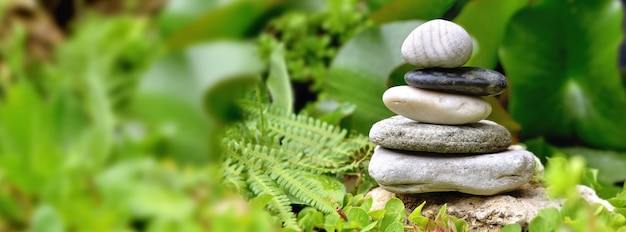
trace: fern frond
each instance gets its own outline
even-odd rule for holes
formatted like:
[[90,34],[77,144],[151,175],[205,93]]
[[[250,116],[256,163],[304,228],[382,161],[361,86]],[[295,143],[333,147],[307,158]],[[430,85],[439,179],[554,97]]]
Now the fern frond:
[[287,161],[284,157],[280,152],[276,150],[269,147],[256,144],[242,142],[238,141],[228,138],[223,141],[227,144],[227,153],[235,156],[233,157],[247,164],[248,165],[252,165],[255,169],[264,171],[269,166],[275,166],[284,165]]
[[307,116],[288,113],[262,103],[249,101],[241,103],[246,120],[228,131],[223,143],[226,160],[225,165],[232,167],[225,168],[226,181],[234,182],[241,189],[245,189],[241,184],[243,179],[250,198],[263,194],[268,194],[274,197],[268,207],[273,212],[283,221],[286,227],[299,229],[290,205],[290,200],[292,196],[308,205],[312,206],[323,212],[332,213],[339,206],[330,194],[324,190],[320,183],[311,178],[317,175],[333,175],[339,177],[350,172],[363,172],[362,163],[370,158],[374,146],[370,143],[368,138],[354,133],[350,134],[344,129]]
[[299,171],[291,169],[287,169],[287,170],[274,167],[271,170],[270,174],[271,178],[277,182],[279,186],[283,186],[283,188],[297,198],[325,213],[332,213],[338,206],[333,203],[331,196],[322,194],[324,190],[320,188],[314,183],[308,179],[304,178],[304,174]]
[[231,188],[235,191],[245,196],[249,196],[249,192],[247,188],[247,185],[243,170],[245,166],[240,164],[231,158],[227,158],[222,168],[223,172],[223,184]]
[[277,214],[279,218],[283,221],[285,227],[300,230],[297,224],[295,215],[292,211],[292,207],[290,205],[290,201],[287,196],[280,188],[275,182],[266,175],[253,170],[248,171],[248,182],[252,191],[257,195],[265,194],[269,194],[273,196],[268,206],[271,211]]

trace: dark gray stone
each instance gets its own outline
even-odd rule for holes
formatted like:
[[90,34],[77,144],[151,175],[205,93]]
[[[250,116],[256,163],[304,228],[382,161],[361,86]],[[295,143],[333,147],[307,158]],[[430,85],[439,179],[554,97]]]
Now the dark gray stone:
[[511,145],[512,141],[511,135],[506,128],[494,122],[486,120],[482,120],[476,123],[460,125],[444,125],[421,123],[412,120],[398,115],[380,121],[374,124],[371,129],[369,135],[370,140],[378,145],[387,148],[402,150],[431,152],[440,153],[491,153],[505,150]]
[[492,195],[517,189],[522,185],[529,182],[534,172],[535,162],[535,157],[531,152],[524,150],[507,150],[499,153],[481,154],[468,156],[435,154],[423,152],[402,151],[387,149],[377,146],[368,166],[369,175],[383,188],[391,192],[402,193],[449,192],[453,191],[477,195]]
[[415,87],[451,93],[479,96],[496,95],[501,93],[507,86],[507,80],[505,76],[496,71],[474,67],[463,67],[459,68],[435,68],[419,69],[407,72],[404,77],[407,84]]

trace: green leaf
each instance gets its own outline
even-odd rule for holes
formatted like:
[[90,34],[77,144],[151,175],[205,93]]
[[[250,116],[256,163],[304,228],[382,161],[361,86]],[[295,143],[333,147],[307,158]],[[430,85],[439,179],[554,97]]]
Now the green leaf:
[[[281,1],[277,0],[262,1],[242,0],[219,5],[209,2],[195,1],[187,3],[181,3],[182,1],[171,1],[160,17],[160,23],[164,35],[168,38],[167,45],[173,49],[179,49],[198,42],[205,41],[223,39],[234,39],[249,35],[263,18],[266,13],[278,6]],[[201,9],[207,9],[202,12]]]
[[269,194],[263,194],[259,195],[250,200],[250,203],[252,207],[255,207],[262,208],[269,204],[270,202],[274,197],[273,195]]
[[209,158],[217,158],[219,153],[220,134],[225,123],[233,122],[240,118],[241,114],[234,102],[244,88],[252,85],[258,81],[258,75],[264,66],[257,54],[254,45],[249,43],[217,42],[191,47],[184,51],[170,53],[158,60],[146,74],[139,84],[134,107],[135,113],[153,130],[161,134],[167,142],[168,153],[178,154],[180,160],[194,161],[205,160]]
[[266,82],[267,87],[270,92],[272,99],[273,104],[286,112],[293,113],[293,92],[291,88],[289,75],[288,75],[285,61],[284,46],[280,45],[275,48],[270,57],[270,61],[269,76]]
[[470,1],[464,6],[459,14],[454,21],[463,27],[472,37],[476,43],[474,47],[472,57],[465,66],[473,66],[487,68],[491,69],[495,67],[497,62],[497,52],[505,33],[506,28],[512,15],[525,6],[528,0],[515,0],[511,1],[489,0],[483,0],[481,1]]
[[414,19],[430,20],[431,19],[442,17],[445,12],[457,1],[455,0],[440,0],[436,1],[420,0],[392,0],[383,5],[375,11],[370,16],[376,23],[380,24],[395,21]]
[[313,228],[317,227],[321,227],[320,228],[324,226],[324,214],[314,208],[309,206],[301,210],[298,214],[298,225],[306,231],[313,231]]
[[529,232],[553,231],[557,230],[561,224],[563,219],[562,218],[559,211],[555,208],[544,208],[539,211],[537,215],[530,223],[529,228]]
[[330,213],[328,214],[327,214],[324,221],[325,221],[324,227],[326,231],[333,232],[341,229],[343,222],[344,222],[337,213]]
[[381,229],[385,229],[395,222],[401,222],[406,216],[406,211],[404,205],[404,204],[400,199],[396,198],[391,198],[385,205],[385,213],[384,217],[381,219]]
[[428,218],[421,215],[421,212],[426,203],[425,200],[424,202],[414,209],[408,217],[408,220],[411,222],[415,223],[420,226],[425,226],[427,221],[428,221]]
[[620,1],[612,0],[584,1],[551,1],[543,0],[536,3],[518,12],[512,19],[504,38],[500,52],[501,61],[510,83],[510,95],[509,107],[511,114],[522,125],[521,138],[544,136],[552,140],[565,141],[580,140],[592,146],[613,149],[626,149],[624,141],[626,132],[626,95],[620,81],[617,64],[618,52],[622,37],[621,21],[623,12]]
[[502,228],[501,232],[521,232],[522,230],[521,226],[518,224],[508,224]]
[[562,157],[553,157],[548,159],[547,167],[545,172],[544,179],[549,187],[548,190],[548,195],[555,198],[572,197],[578,194],[576,187],[581,182],[582,176],[585,166],[584,160],[580,157],[573,157],[568,160]]
[[[322,189],[324,193],[331,197],[332,197],[333,201],[340,205],[343,204],[343,200],[345,195],[345,186],[339,181],[337,179],[322,175],[316,174],[309,174],[311,173],[305,175],[306,179],[310,181],[314,184],[316,188]],[[305,203],[293,197],[289,197],[292,201],[292,202],[301,204]]]
[[373,204],[373,198],[371,197],[367,197],[369,198],[364,199],[364,201],[361,205],[360,208],[364,209],[365,211],[369,212]]
[[42,187],[62,168],[63,160],[58,146],[54,144],[56,138],[52,126],[51,118],[45,103],[36,92],[33,84],[22,81],[10,87],[4,99],[0,103],[0,167],[3,171],[6,179],[13,183],[22,191],[32,194],[40,192]]
[[600,150],[582,147],[568,147],[560,149],[569,156],[580,156],[584,158],[588,167],[600,170],[599,171],[598,176],[598,180],[603,183],[613,184],[621,182],[626,180],[626,169],[622,168],[626,166],[626,153],[604,150]]
[[387,213],[406,213],[404,203],[399,199],[397,198],[392,198],[385,204],[385,208],[384,208]]
[[357,224],[357,228],[363,228],[369,225],[370,224],[370,220],[368,215],[366,211],[360,208],[356,207],[352,207],[346,212],[346,216],[347,216],[349,221],[351,222],[355,222]]
[[361,229],[360,231],[363,232],[369,231],[375,228],[375,226],[379,223],[375,221],[366,226]]
[[41,204],[35,210],[32,221],[32,230],[30,231],[37,232],[61,232],[65,231],[61,218],[52,206],[45,204]]
[[[378,221],[384,217],[386,212],[385,210],[374,210],[376,211],[372,211],[368,212],[368,214],[373,220]],[[625,202],[626,202],[626,200],[624,200]],[[626,205],[626,203],[624,204]]]
[[443,204],[445,205],[442,205],[435,218],[444,218],[444,216],[447,216],[446,211],[447,208],[447,204]]
[[404,231],[404,227],[402,223],[398,222],[394,222],[390,224],[386,227],[385,232],[400,232]]
[[350,124],[351,128],[366,135],[372,124],[381,119],[395,115],[382,104],[382,95],[388,87],[388,77],[395,68],[405,63],[401,56],[400,51],[401,44],[406,36],[421,23],[417,21],[402,22],[385,24],[379,27],[369,28],[356,36],[341,48],[331,65],[328,76],[324,81],[324,91],[331,97],[338,101],[352,102],[357,107],[354,113]]

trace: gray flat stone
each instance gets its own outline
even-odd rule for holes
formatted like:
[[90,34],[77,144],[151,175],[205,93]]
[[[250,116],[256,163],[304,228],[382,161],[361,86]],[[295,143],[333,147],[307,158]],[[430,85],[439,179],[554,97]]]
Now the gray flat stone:
[[530,181],[534,171],[535,163],[535,157],[531,152],[524,150],[508,150],[503,152],[468,156],[449,155],[445,156],[430,153],[402,151],[387,149],[377,146],[369,164],[369,174],[383,188],[389,191],[397,193],[456,192],[466,193],[476,195],[492,195],[517,189]]
[[412,120],[399,115],[379,121],[372,126],[369,135],[371,141],[382,147],[401,150],[430,152],[441,153],[492,153],[506,150],[512,142],[511,136],[507,129],[500,125],[492,121],[484,120],[474,123],[454,126],[450,125],[444,125],[421,123]]
[[474,67],[463,67],[459,68],[435,68],[419,69],[407,72],[404,77],[407,84],[415,87],[451,93],[480,96],[495,95],[502,93],[507,86],[507,80],[505,76],[496,71]]

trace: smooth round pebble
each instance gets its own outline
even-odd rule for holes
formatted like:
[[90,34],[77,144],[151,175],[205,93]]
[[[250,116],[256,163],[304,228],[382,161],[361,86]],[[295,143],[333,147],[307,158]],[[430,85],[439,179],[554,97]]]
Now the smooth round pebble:
[[465,29],[454,23],[446,20],[436,19],[424,23],[413,30],[404,41],[401,47],[401,52],[402,56],[407,63],[424,68],[435,67],[451,68],[463,66],[470,58],[472,53],[472,39]]
[[505,76],[496,71],[475,67],[461,67],[452,69],[440,68],[435,68],[419,69],[407,72],[404,77],[407,84],[415,87],[440,91],[451,93],[470,95],[481,96],[495,95],[499,94],[507,88],[507,80]]
[[502,152],[469,156],[444,156],[421,152],[400,151],[388,149],[377,146],[371,159],[368,168],[370,176],[383,188],[391,192],[400,193],[448,192],[453,191],[477,195],[492,195],[517,189],[531,180],[535,165],[535,157],[531,152],[524,150],[507,150]]
[[409,86],[396,86],[385,91],[382,98],[383,102],[388,109],[395,113],[418,122],[448,125],[457,125],[477,122],[485,118],[491,113],[492,107],[488,102],[479,97],[460,95],[421,89]]
[[456,126],[450,125],[443,125],[420,123],[401,116],[394,116],[375,123],[371,128],[369,135],[370,140],[381,147],[400,150],[431,152],[436,153],[492,153],[506,150],[512,143],[511,135],[507,129],[500,125],[492,121],[484,120],[474,123]]

